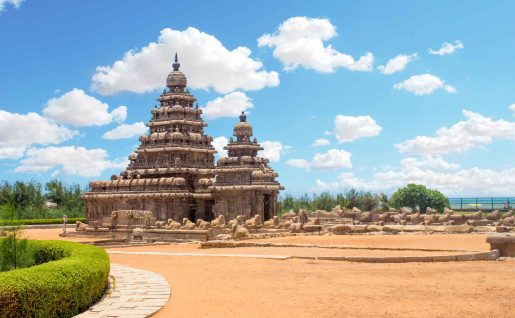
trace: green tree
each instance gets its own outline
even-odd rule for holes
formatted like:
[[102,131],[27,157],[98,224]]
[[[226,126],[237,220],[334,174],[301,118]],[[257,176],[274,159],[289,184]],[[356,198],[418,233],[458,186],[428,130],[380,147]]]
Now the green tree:
[[450,207],[449,201],[447,197],[437,190],[429,189],[422,185],[412,184],[408,184],[406,187],[400,188],[391,196],[389,204],[395,208],[408,207],[415,211],[426,212],[427,207],[430,207],[439,211],[442,213],[445,207]]
[[8,221],[8,226],[6,227],[7,235],[5,239],[0,240],[0,271],[3,271],[20,268],[27,267],[31,265],[32,260],[29,254],[28,247],[28,241],[23,236],[23,228],[18,221],[14,204],[10,203],[5,203],[0,206],[0,218]]

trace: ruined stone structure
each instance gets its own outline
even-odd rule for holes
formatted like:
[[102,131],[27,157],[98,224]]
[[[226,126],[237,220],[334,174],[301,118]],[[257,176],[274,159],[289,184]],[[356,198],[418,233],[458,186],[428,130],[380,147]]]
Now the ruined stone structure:
[[204,129],[207,125],[201,118],[202,111],[196,102],[196,98],[186,89],[188,79],[180,69],[176,54],[173,70],[167,77],[166,88],[158,98],[159,104],[151,112],[152,118],[148,123],[149,133],[140,137],[140,146],[129,157],[130,164],[119,176],[113,175],[109,181],[91,181],[91,191],[84,195],[88,222],[95,221],[104,223],[111,218],[112,212],[124,210],[141,211],[151,211],[152,217],[158,220],[172,219],[179,222],[185,217],[194,222],[199,218],[209,221],[220,215],[231,217],[242,214],[248,217],[258,214],[266,221],[277,214],[277,194],[282,188],[276,180],[277,174],[268,167],[268,160],[257,156],[257,151],[262,149],[255,139],[250,141],[253,134],[251,125],[246,122],[246,117],[243,113],[234,130],[237,141],[232,140],[226,148],[230,157],[220,159],[216,169],[214,159],[215,150],[212,145],[212,137],[204,134]]

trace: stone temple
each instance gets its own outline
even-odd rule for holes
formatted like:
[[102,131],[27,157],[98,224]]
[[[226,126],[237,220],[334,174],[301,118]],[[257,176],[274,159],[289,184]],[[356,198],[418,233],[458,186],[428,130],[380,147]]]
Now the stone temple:
[[268,159],[258,156],[258,151],[263,149],[253,136],[253,129],[246,119],[246,115],[242,113],[228,144],[225,148],[229,156],[219,159],[216,166],[214,158],[216,151],[212,145],[212,137],[204,134],[204,129],[207,125],[201,118],[202,110],[198,106],[196,98],[187,89],[187,77],[179,70],[180,66],[176,54],[172,69],[167,78],[166,87],[158,99],[160,105],[151,110],[152,118],[148,123],[149,133],[140,137],[140,145],[129,157],[130,164],[119,176],[113,175],[109,181],[94,181],[90,183],[90,191],[84,195],[88,222],[104,220],[111,217],[113,211],[151,211],[153,219],[165,221],[171,219],[180,222],[186,217],[194,223],[198,218],[209,221],[221,215],[230,219],[240,215],[249,218],[259,214],[266,221],[278,213],[278,194],[283,188],[276,179],[279,175],[268,166]]

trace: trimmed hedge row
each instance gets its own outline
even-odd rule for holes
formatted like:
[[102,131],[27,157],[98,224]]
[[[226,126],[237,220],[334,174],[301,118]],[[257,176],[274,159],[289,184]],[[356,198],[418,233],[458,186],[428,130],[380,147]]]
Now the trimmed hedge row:
[[[15,220],[16,224],[21,225],[35,225],[56,224],[62,224],[62,218],[51,218],[49,219],[25,219]],[[68,218],[68,225],[73,225],[77,221],[84,222],[82,223],[86,222],[86,218]],[[0,226],[10,225],[10,222],[6,220],[0,220]]]
[[101,298],[106,289],[110,266],[109,257],[103,248],[77,243],[58,241],[29,241],[30,246],[34,253],[34,258],[37,265],[29,268],[13,270],[6,272],[0,273],[0,317],[7,317],[11,318],[24,317],[71,317],[85,310]]

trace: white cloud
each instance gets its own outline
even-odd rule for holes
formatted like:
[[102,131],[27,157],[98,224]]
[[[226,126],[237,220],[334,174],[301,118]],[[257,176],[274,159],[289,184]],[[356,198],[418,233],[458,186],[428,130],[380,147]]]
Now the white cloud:
[[128,139],[144,134],[148,129],[143,122],[137,122],[132,124],[122,124],[107,132],[103,134],[102,138],[110,140],[124,139]]
[[313,158],[311,163],[304,159],[291,159],[287,161],[288,165],[309,170],[313,169],[316,170],[332,170],[342,168],[352,168],[351,159],[351,153],[344,150],[331,149],[324,153],[316,153]]
[[99,126],[111,123],[113,121],[121,122],[125,120],[127,116],[127,106],[120,106],[109,113],[108,110],[109,106],[97,99],[88,95],[81,89],[74,88],[73,90],[66,93],[59,97],[50,99],[43,111],[44,115],[59,122],[72,125],[77,127],[86,126]]
[[513,114],[515,117],[515,104],[513,104],[509,106],[509,108],[512,112],[513,110]]
[[379,191],[392,193],[398,188],[410,183],[422,184],[428,187],[436,189],[449,196],[490,196],[494,195],[503,196],[515,192],[515,167],[497,171],[475,167],[469,169],[461,168],[456,164],[448,163],[453,169],[443,169],[413,158],[409,158],[409,160],[402,160],[399,168],[377,172],[370,178],[365,179],[356,177],[353,173],[349,172],[342,173],[338,176],[337,181],[332,181],[328,182],[316,179],[315,190],[325,190],[336,191],[351,188],[351,187],[364,190]]
[[300,17],[292,17],[283,22],[279,27],[276,33],[272,34],[264,34],[258,40],[258,47],[273,47],[273,57],[282,62],[285,70],[293,70],[299,67],[303,67],[307,69],[312,69],[321,73],[329,73],[333,72],[338,68],[345,68],[357,71],[372,71],[374,61],[374,57],[372,53],[368,52],[357,60],[347,54],[337,51],[330,45],[324,45],[324,42],[329,40],[337,35],[335,26],[327,19]]
[[224,117],[236,117],[240,115],[242,111],[246,111],[253,107],[251,100],[245,93],[239,92],[234,92],[226,95],[222,97],[218,97],[213,100],[208,102],[205,108],[202,109],[203,113],[207,119],[214,119]]
[[388,75],[404,70],[406,68],[407,64],[417,59],[418,58],[417,54],[405,55],[407,54],[400,54],[387,61],[386,65],[382,65],[378,66],[379,71],[383,74]]
[[463,49],[464,47],[463,43],[460,41],[454,41],[454,45],[453,43],[445,42],[441,45],[440,49],[436,50],[429,49],[429,53],[434,55],[438,55],[442,56],[452,54],[458,49]]
[[330,145],[330,141],[324,138],[319,138],[321,139],[317,139],[310,145],[313,147],[318,147],[323,146]]
[[182,70],[187,76],[189,86],[195,89],[213,89],[223,94],[238,90],[258,90],[279,85],[279,76],[277,72],[263,70],[263,65],[260,61],[250,58],[251,50],[245,47],[238,47],[229,51],[217,38],[190,26],[184,32],[167,28],[161,31],[157,42],[152,42],[138,51],[131,50],[125,53],[123,59],[115,61],[111,66],[99,66],[92,78],[92,89],[105,95],[110,95],[125,91],[140,93],[148,92],[165,87],[166,77],[171,70],[172,56],[177,51]]
[[76,175],[86,177],[96,177],[101,175],[105,170],[118,169],[123,169],[128,163],[124,160],[113,162],[107,159],[108,155],[105,149],[88,149],[81,147],[70,146],[68,147],[60,147],[34,148],[28,150],[26,154],[26,158],[20,161],[20,165],[15,170],[16,172],[29,173],[41,173],[56,169],[52,174]]
[[416,95],[424,95],[429,94],[438,89],[443,89],[449,93],[456,93],[456,88],[450,85],[446,85],[444,81],[438,77],[431,74],[421,74],[412,76],[408,79],[394,85],[394,88],[399,90],[403,89]]
[[15,8],[19,8],[24,0],[0,0],[0,14],[4,11],[7,4],[9,4],[11,5]]
[[57,124],[35,113],[22,114],[12,113],[0,109],[0,159],[16,159],[21,158],[27,147],[34,144],[47,145],[60,143],[70,139],[77,135],[77,132]]
[[335,127],[333,131],[327,131],[326,134],[329,135],[335,135],[338,142],[342,143],[346,142],[350,142],[362,138],[367,137],[378,136],[382,129],[371,116],[351,116],[337,115],[334,122],[335,123]]
[[228,144],[228,140],[225,136],[221,136],[213,139],[212,144],[215,149],[217,152],[217,156],[222,157],[227,157],[227,150],[222,149]]
[[394,146],[399,149],[401,153],[411,153],[425,155],[440,155],[455,152],[461,153],[474,148],[478,148],[491,143],[494,139],[502,139],[515,140],[515,123],[501,119],[495,120],[467,110],[463,110],[463,114],[466,119],[455,124],[448,128],[444,127],[438,129],[435,136],[431,137],[427,136],[418,136],[413,139],[404,141]]
[[278,162],[280,159],[282,154],[285,154],[289,149],[290,151],[291,147],[286,145],[283,145],[281,142],[277,141],[264,141],[260,143],[262,144],[261,145],[264,149],[262,152],[261,150],[259,155],[268,159],[272,162]]

